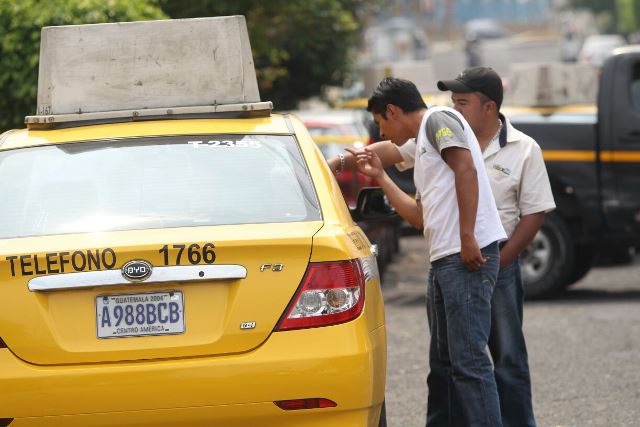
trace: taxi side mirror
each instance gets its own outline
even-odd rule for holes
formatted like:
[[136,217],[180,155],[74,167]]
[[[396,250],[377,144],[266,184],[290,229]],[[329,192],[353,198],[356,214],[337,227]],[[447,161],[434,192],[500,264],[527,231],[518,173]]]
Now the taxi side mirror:
[[364,221],[374,219],[389,218],[397,215],[396,211],[391,205],[388,199],[380,187],[365,187],[359,192],[355,208],[351,209],[351,215],[354,221]]

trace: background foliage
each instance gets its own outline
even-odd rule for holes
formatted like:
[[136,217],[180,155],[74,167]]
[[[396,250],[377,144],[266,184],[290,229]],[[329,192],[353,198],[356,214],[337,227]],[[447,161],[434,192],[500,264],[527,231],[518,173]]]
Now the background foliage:
[[40,29],[45,26],[110,22],[156,19],[162,19],[167,17],[158,6],[158,0],[137,0],[133,2],[126,0],[0,0],[0,132],[9,128],[24,127],[24,116],[35,114],[36,105],[38,66],[40,45]]
[[600,21],[605,23],[602,29],[606,32],[619,32],[625,34],[636,32],[639,30],[640,20],[640,0],[569,0],[568,6],[573,8],[586,9],[592,11],[600,17]]
[[45,26],[159,19],[200,17],[241,14],[246,16],[251,40],[262,99],[273,101],[277,109],[293,109],[299,101],[319,94],[324,85],[340,85],[348,78],[352,63],[353,49],[358,46],[362,16],[381,2],[378,0],[189,0],[0,0],[0,131],[23,126],[24,115],[35,114],[36,104],[40,29]]
[[340,85],[348,78],[353,62],[353,49],[358,45],[360,33],[362,16],[378,5],[381,1],[352,0],[203,0],[196,2],[185,2],[181,0],[163,0],[162,8],[170,17],[177,18],[228,15],[246,15],[262,100],[272,100],[277,109],[290,109],[295,107],[299,101],[318,94],[324,85]]

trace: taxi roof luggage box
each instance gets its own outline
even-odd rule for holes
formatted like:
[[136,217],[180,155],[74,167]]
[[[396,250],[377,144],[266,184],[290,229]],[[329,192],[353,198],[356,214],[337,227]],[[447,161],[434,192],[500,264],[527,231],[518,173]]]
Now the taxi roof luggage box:
[[242,15],[226,17],[45,27],[42,31],[36,116],[27,116],[25,121],[30,127],[88,120],[128,119],[149,116],[166,116],[231,112],[270,111],[272,107],[271,102],[260,102],[260,98],[245,19]]
[[541,63],[520,63],[511,65],[508,89],[506,95],[505,104],[512,105],[538,107],[551,107],[574,104],[594,104],[597,95],[599,72],[595,67],[587,64]]

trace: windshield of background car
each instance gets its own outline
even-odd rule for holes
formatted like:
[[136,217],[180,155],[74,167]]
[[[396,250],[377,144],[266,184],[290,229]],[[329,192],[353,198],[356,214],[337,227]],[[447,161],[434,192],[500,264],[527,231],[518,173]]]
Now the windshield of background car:
[[344,124],[339,126],[331,126],[323,127],[319,126],[307,125],[307,129],[312,136],[351,136],[355,137],[364,135],[367,130],[360,127],[355,124]]
[[324,143],[320,144],[317,144],[325,159],[329,159],[329,158],[337,156],[341,153],[345,153],[345,148],[353,148],[353,144],[329,143]]
[[273,223],[321,220],[319,206],[306,165],[293,136],[257,135],[185,135],[166,137],[151,137],[81,142],[8,150],[0,153],[0,197],[3,206],[0,210],[0,238],[120,230],[257,223]]

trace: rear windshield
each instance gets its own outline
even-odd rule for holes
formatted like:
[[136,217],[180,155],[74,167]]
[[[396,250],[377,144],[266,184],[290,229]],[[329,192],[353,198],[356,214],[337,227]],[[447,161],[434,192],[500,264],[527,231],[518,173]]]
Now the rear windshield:
[[318,202],[304,161],[294,138],[290,136],[234,135],[183,136],[155,137],[84,142],[11,150],[0,153],[0,238],[103,231],[234,224],[291,222],[319,220],[321,216]]

